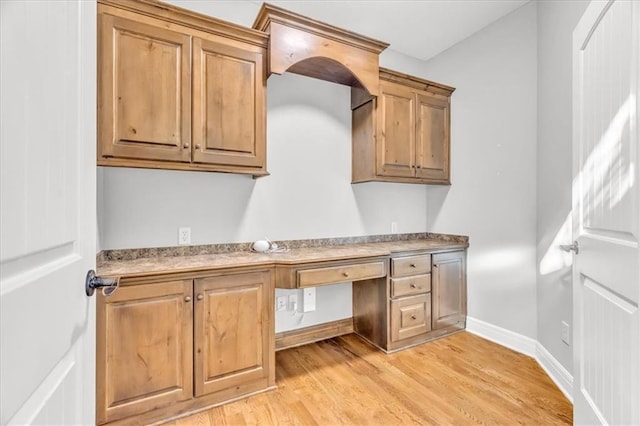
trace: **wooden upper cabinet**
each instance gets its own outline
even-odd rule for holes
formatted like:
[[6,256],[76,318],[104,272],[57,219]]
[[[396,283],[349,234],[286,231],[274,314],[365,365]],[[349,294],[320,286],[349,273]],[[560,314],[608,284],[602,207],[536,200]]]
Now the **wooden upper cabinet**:
[[378,133],[377,156],[378,160],[377,169],[379,175],[386,176],[412,177],[414,175],[415,153],[415,95],[410,89],[396,84],[382,82],[380,90],[380,94],[377,100],[380,127]]
[[370,181],[446,184],[450,184],[450,98],[453,88],[381,68],[380,73],[380,95],[376,98],[369,96],[361,89],[352,88],[352,140],[353,144],[352,163],[352,179],[354,183]]
[[450,154],[450,139],[449,135],[450,127],[449,119],[450,115],[449,108],[449,100],[426,93],[416,95],[416,103],[417,107],[416,116],[416,136],[417,140],[416,147],[416,177],[438,181],[448,181],[450,174],[449,168]]
[[194,51],[193,60],[194,101],[193,116],[194,142],[193,161],[200,163],[221,164],[254,167],[263,167],[265,160],[265,84],[263,64],[263,56],[259,53],[249,51],[221,43],[195,38],[193,46]]
[[251,174],[257,177],[266,175],[266,77],[265,62],[268,34],[159,2],[122,0],[99,0],[98,9],[99,28],[98,41],[98,165],[183,170],[210,171]]
[[99,115],[101,156],[155,160],[190,161],[191,121],[191,68],[190,64],[191,38],[187,35],[128,19],[104,14],[99,16],[100,46],[100,106]]
[[169,405],[192,397],[192,337],[192,280],[185,280],[121,287],[109,297],[99,296],[97,311],[97,423],[102,424]]
[[272,285],[269,272],[257,272],[253,273],[232,274],[194,280],[196,296],[194,324],[195,330],[195,395],[199,396],[241,386],[256,380],[270,380],[274,385],[273,332],[274,327],[273,320]]

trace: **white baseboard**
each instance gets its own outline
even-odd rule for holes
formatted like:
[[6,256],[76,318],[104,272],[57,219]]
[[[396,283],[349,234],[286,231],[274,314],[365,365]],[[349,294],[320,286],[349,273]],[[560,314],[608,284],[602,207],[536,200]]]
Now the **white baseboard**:
[[511,331],[494,325],[471,317],[467,317],[466,331],[470,332],[486,339],[524,354],[535,358],[536,354],[537,341],[533,339]]
[[552,380],[569,400],[573,403],[573,377],[548,351],[545,347],[537,341],[531,338],[474,318],[467,317],[466,331],[470,332],[493,342],[509,348],[513,350],[534,358]]
[[550,352],[541,344],[537,341],[536,354],[535,359],[563,393],[567,399],[573,403],[573,377],[556,358],[552,356]]

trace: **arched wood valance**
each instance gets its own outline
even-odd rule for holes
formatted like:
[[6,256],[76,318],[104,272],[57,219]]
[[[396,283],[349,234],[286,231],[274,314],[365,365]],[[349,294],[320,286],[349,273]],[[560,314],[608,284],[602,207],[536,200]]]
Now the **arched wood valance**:
[[379,54],[388,47],[388,44],[305,17],[272,5],[264,3],[252,28],[269,33],[269,73],[281,74],[287,71],[350,86],[361,87],[374,96],[378,96],[379,72]]

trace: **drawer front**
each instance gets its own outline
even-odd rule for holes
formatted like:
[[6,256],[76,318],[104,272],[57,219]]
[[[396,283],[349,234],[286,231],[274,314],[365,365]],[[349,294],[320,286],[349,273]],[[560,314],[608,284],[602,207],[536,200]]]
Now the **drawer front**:
[[412,256],[391,259],[391,272],[393,277],[411,275],[416,275],[429,273],[431,269],[431,256],[428,254],[424,255]]
[[425,333],[431,330],[431,295],[429,293],[401,299],[391,300],[391,341],[394,342]]
[[431,275],[429,274],[420,275],[401,278],[391,278],[391,297],[393,298],[429,292],[431,289]]
[[371,262],[331,267],[327,267],[312,269],[298,270],[297,277],[298,287],[307,287],[328,284],[382,277],[386,275],[385,261]]

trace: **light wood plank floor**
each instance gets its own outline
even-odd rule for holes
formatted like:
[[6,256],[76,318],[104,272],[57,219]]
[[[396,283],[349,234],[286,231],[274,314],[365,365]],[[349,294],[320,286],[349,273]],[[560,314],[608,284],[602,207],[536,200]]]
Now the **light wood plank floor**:
[[353,335],[349,335],[278,352],[276,359],[278,389],[171,422],[173,426],[196,425],[236,425],[251,424],[322,425],[495,424],[505,425],[520,424],[572,424],[572,406],[533,359],[468,333],[463,332],[387,356]]

